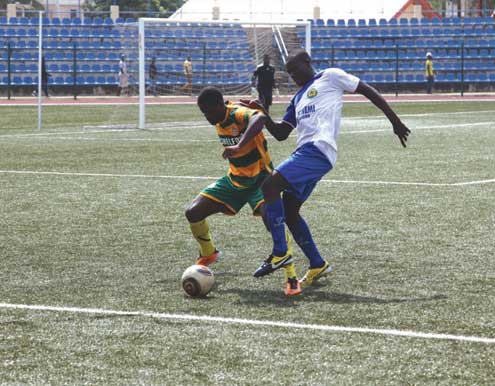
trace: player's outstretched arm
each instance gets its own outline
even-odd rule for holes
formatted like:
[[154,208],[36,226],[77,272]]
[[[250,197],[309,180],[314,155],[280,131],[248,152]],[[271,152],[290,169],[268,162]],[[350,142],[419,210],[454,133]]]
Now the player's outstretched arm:
[[255,136],[261,132],[265,124],[266,120],[266,116],[261,113],[257,113],[250,118],[248,125],[241,138],[238,144],[233,146],[225,147],[224,151],[222,155],[224,159],[225,158],[235,157],[242,148],[248,143],[253,140]]
[[249,108],[263,111],[264,115],[266,116],[266,120],[265,125],[267,129],[274,138],[280,141],[287,139],[291,132],[294,128],[286,122],[275,123],[262,104],[259,100],[255,100],[241,99],[240,104],[244,106]]
[[407,138],[410,133],[410,129],[403,124],[400,119],[387,102],[376,89],[364,82],[360,81],[355,92],[361,94],[367,98],[385,114],[391,123],[393,127],[394,132],[398,137],[403,147],[406,147]]

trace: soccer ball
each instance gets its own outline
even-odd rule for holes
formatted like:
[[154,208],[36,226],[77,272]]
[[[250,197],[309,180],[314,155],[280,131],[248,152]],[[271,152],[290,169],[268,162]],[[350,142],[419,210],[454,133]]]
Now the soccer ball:
[[184,271],[181,280],[182,286],[184,290],[189,296],[194,297],[203,297],[207,295],[210,291],[214,283],[214,276],[212,271],[208,267],[201,265],[192,265]]

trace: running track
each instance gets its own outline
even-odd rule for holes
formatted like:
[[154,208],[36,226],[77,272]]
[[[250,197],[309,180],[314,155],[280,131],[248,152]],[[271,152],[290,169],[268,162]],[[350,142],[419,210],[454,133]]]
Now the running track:
[[[385,99],[389,102],[437,102],[460,101],[491,101],[495,102],[495,94],[465,94],[463,97],[458,94],[440,94],[436,95],[420,94],[409,94],[396,96],[392,94],[384,94]],[[59,97],[43,98],[43,105],[121,105],[138,104],[138,97],[89,97],[83,96],[75,100],[71,97]],[[175,97],[146,97],[146,104],[192,104],[196,103],[196,97],[180,96]],[[15,106],[36,106],[38,102],[37,97],[20,97],[9,100],[4,98],[0,99],[0,106],[10,105]],[[344,102],[362,102],[367,99],[360,95],[344,95]],[[287,103],[291,100],[289,96],[282,96],[274,99],[274,103]],[[248,98],[245,96],[234,96],[230,99],[236,100],[240,98]]]

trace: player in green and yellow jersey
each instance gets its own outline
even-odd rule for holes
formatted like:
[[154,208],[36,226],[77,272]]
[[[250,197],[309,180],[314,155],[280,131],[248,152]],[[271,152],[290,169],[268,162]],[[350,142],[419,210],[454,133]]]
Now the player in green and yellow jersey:
[[[266,226],[264,206],[264,200],[261,186],[266,177],[270,175],[273,168],[267,146],[267,142],[261,130],[266,121],[266,116],[260,111],[229,102],[225,102],[222,93],[217,89],[209,86],[201,91],[197,101],[198,106],[208,122],[214,125],[221,142],[224,147],[236,146],[246,130],[250,127],[260,127],[259,133],[246,143],[234,157],[228,158],[229,164],[229,169],[227,174],[201,191],[186,210],[186,215],[193,235],[200,247],[200,255],[196,264],[210,265],[221,255],[213,243],[206,218],[213,214],[220,213],[234,215],[248,202],[254,214],[262,217]],[[283,261],[279,261],[279,266],[285,268],[286,284],[285,295],[296,295],[302,291],[297,279],[292,253],[288,253]]]

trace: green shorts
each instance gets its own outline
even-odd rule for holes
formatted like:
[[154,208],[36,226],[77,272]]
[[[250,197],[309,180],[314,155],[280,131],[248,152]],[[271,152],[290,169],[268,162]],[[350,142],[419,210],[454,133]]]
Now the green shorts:
[[259,207],[264,201],[263,193],[260,186],[248,187],[237,187],[233,185],[229,177],[225,175],[201,191],[200,195],[209,198],[214,201],[224,204],[229,211],[227,214],[235,215],[247,202],[250,206],[254,215],[259,215],[257,211]]

